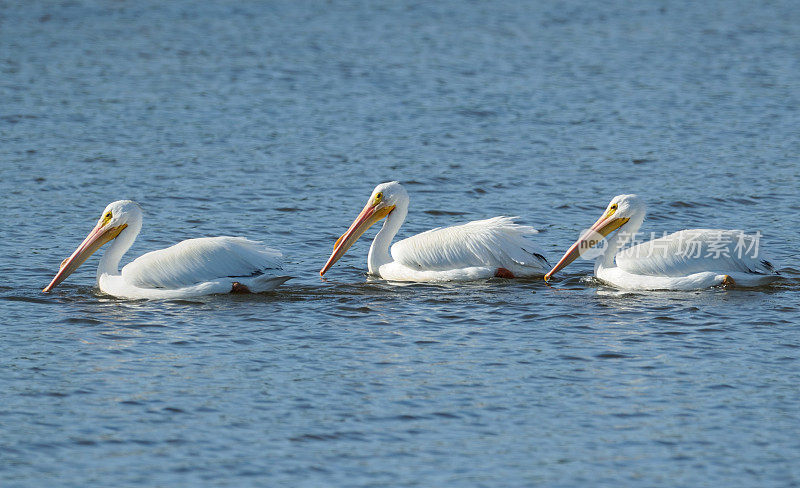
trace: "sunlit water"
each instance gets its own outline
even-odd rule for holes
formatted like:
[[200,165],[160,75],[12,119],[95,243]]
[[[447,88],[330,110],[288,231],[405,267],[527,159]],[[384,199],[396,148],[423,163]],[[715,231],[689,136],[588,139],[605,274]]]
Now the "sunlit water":
[[[333,486],[793,486],[800,482],[800,268],[798,264],[800,116],[800,13],[795,2],[367,2],[66,2],[0,3],[0,274],[0,485],[5,486]],[[542,230],[535,238],[553,263],[617,193],[640,193],[650,205],[643,232],[712,227],[761,231],[764,254],[779,266],[785,280],[764,289],[620,294],[591,280],[591,262],[578,260],[547,287],[540,281],[491,280],[472,284],[396,286],[364,276],[370,232],[321,281],[316,273],[377,182],[402,180],[412,197],[409,216],[399,238],[438,226],[505,214]],[[39,292],[93,225],[108,201],[135,198],[146,210],[144,228],[129,257],[191,237],[237,234],[264,241],[286,253],[293,280],[272,294],[171,301],[122,301],[102,295],[94,286],[95,257],[48,296]]]

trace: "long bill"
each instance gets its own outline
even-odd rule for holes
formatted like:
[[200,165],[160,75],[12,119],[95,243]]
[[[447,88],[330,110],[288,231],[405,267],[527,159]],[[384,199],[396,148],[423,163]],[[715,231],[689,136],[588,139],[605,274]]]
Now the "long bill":
[[324,266],[320,271],[320,276],[324,275],[346,252],[359,238],[367,229],[388,215],[396,207],[393,205],[383,207],[367,204],[348,229],[336,242],[332,253]]
[[116,238],[119,234],[128,224],[124,224],[114,227],[110,227],[102,223],[98,223],[95,227],[73,253],[66,259],[62,263],[58,272],[50,283],[41,291],[49,292],[63,281],[82,264],[95,252],[106,243]]
[[589,249],[596,245],[612,232],[628,222],[629,218],[614,218],[613,215],[606,213],[589,228],[580,237],[565,253],[555,266],[544,276],[544,280],[548,281],[555,273],[569,265]]

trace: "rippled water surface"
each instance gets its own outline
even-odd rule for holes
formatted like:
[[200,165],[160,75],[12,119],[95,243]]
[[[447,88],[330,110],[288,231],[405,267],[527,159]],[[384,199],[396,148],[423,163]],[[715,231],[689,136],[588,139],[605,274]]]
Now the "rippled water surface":
[[[532,486],[796,486],[800,481],[800,270],[796,231],[800,226],[800,12],[795,1],[705,2],[82,2],[0,2],[0,317],[0,485],[5,486]],[[492,280],[470,284],[397,286],[365,277],[370,231],[321,281],[316,273],[376,183],[402,180],[412,197],[409,218],[399,237],[440,226],[506,213],[542,230],[535,238],[553,262],[617,193],[640,193],[650,205],[646,233],[702,226],[762,232],[762,249],[780,268],[785,280],[764,289],[620,294],[591,280],[591,262],[577,261],[548,288],[540,281]],[[275,293],[172,301],[123,301],[104,296],[94,287],[95,257],[49,296],[39,292],[92,226],[108,201],[135,198],[146,210],[144,227],[130,257],[192,237],[235,234],[263,240],[285,252],[293,279]]]

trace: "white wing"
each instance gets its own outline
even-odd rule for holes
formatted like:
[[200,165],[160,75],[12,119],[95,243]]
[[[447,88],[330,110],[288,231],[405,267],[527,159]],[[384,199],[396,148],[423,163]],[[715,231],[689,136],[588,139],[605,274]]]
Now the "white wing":
[[479,266],[507,267],[513,264],[524,266],[542,267],[547,266],[547,262],[530,241],[522,236],[538,232],[534,228],[515,224],[514,217],[495,217],[490,219],[470,222],[462,225],[433,229],[400,241],[392,246],[391,253],[394,260],[412,269],[425,270],[446,270]]
[[281,269],[281,253],[258,242],[239,237],[211,237],[185,240],[168,248],[147,253],[128,264],[121,270],[124,281],[138,287],[175,289],[228,277],[248,277],[261,274],[267,269]]
[[758,274],[777,274],[771,263],[759,256],[758,239],[756,235],[748,235],[741,231],[709,229],[692,229],[681,231],[625,249],[616,255],[616,263],[623,270],[633,274],[678,277],[706,271],[723,273],[740,272]]

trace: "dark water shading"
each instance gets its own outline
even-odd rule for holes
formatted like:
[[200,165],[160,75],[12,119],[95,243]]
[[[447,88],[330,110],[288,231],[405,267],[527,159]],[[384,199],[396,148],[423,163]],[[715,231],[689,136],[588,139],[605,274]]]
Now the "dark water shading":
[[[800,11],[795,2],[370,2],[87,2],[0,2],[0,277],[0,486],[7,487],[76,486],[795,486],[800,478],[800,323],[799,178]],[[496,279],[463,285],[393,284],[364,277],[369,232],[321,281],[316,274],[376,183],[400,179],[412,195],[403,237],[435,227],[498,215],[514,215],[542,232],[533,237],[553,262],[617,193],[645,194],[650,210],[644,233],[710,226],[762,232],[764,249],[786,279],[770,287],[658,293],[619,292],[591,279],[591,263],[579,260],[552,282]],[[191,237],[234,234],[260,239],[286,252],[292,280],[274,293],[159,301],[121,301],[94,289],[95,257],[48,296],[40,292],[110,200],[133,197],[145,206],[145,224],[132,256]]]

